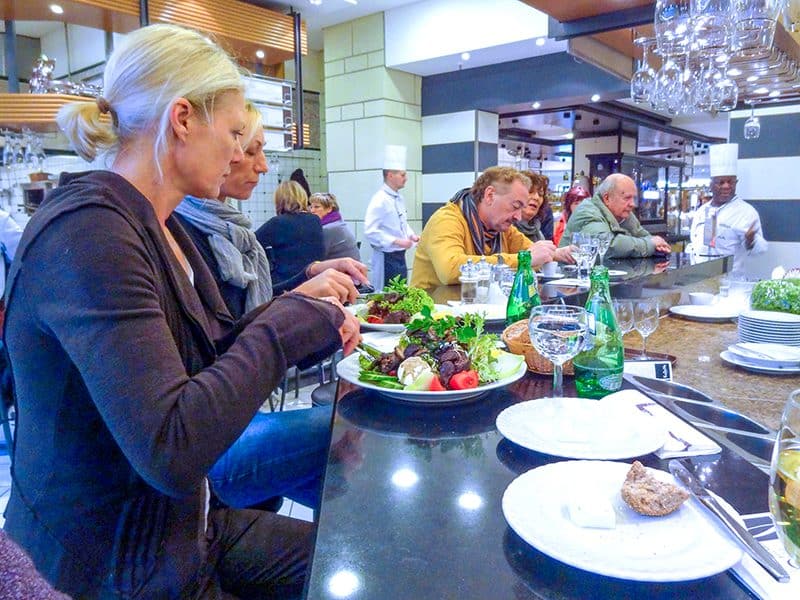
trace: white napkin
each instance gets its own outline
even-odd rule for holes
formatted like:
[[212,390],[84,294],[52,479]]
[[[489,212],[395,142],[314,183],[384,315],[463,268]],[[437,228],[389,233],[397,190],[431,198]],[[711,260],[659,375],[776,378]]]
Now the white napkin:
[[[764,600],[795,599],[800,597],[800,569],[794,568],[789,564],[789,558],[780,540],[774,537],[774,528],[767,532],[773,539],[759,539],[760,543],[773,555],[789,574],[791,579],[786,583],[781,583],[777,581],[759,564],[748,554],[744,554],[741,562],[732,568],[734,576],[740,579],[751,591]],[[745,518],[745,523],[750,517],[769,516],[768,512],[763,515],[751,515]],[[764,535],[755,535],[758,539]]]
[[589,281],[576,278],[564,278],[546,282],[547,285],[565,286],[574,287],[589,287]]
[[371,331],[362,333],[362,339],[364,343],[381,351],[382,352],[389,352],[393,350],[399,341],[400,334],[392,332]]
[[[752,354],[747,353],[756,353],[754,357],[779,362],[796,362],[800,361],[800,348],[776,343],[760,343],[740,342],[729,347],[729,351],[731,351],[746,358],[751,358]],[[740,348],[744,348],[744,352],[737,352]]]
[[608,396],[604,399],[630,403],[634,407],[655,417],[668,433],[663,446],[654,453],[662,459],[713,454],[721,452],[721,447],[715,442],[689,424],[670,412],[659,404],[637,390],[623,390]]

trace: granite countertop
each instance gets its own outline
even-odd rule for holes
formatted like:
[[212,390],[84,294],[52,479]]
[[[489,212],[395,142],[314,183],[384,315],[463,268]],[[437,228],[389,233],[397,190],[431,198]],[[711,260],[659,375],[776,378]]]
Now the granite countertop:
[[[737,326],[736,322],[710,323],[691,321],[672,316],[663,316],[656,331],[647,338],[647,351],[667,353],[676,357],[672,378],[677,382],[688,385],[704,392],[727,407],[746,415],[772,429],[778,429],[783,408],[791,391],[800,388],[800,376],[776,375],[763,375],[727,365],[719,356],[720,352],[738,341]],[[641,348],[641,336],[634,331],[627,334],[624,339],[626,347],[637,349]]]

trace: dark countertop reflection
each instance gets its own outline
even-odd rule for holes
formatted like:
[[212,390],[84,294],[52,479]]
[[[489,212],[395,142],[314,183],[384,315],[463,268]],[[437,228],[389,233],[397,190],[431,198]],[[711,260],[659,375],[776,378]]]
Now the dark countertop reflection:
[[[436,406],[401,403],[342,383],[335,414],[332,447],[326,474],[314,554],[307,585],[308,598],[524,599],[640,598],[644,599],[711,598],[737,599],[751,597],[726,573],[690,582],[662,584],[630,582],[588,573],[552,559],[525,543],[508,527],[500,505],[504,491],[514,478],[529,469],[561,459],[523,449],[505,440],[494,427],[497,414],[510,404],[545,395],[550,391],[549,379],[530,374],[512,386],[463,403]],[[767,512],[767,476],[725,448],[721,454],[691,459],[698,475],[742,514]],[[650,454],[642,459],[645,464],[666,470],[666,464]]]

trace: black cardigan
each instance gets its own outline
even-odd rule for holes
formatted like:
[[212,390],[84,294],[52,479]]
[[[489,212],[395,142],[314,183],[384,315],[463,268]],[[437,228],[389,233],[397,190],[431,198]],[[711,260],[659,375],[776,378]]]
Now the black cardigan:
[[309,264],[315,261],[325,260],[325,251],[321,221],[317,216],[309,213],[279,214],[269,220],[256,231],[256,236],[263,247],[272,246],[272,256],[270,260],[271,273],[273,282],[285,282],[304,270]]
[[[184,597],[210,577],[203,563],[226,523],[226,510],[211,510],[206,528],[204,476],[223,452],[240,436],[269,392],[280,382],[288,365],[314,363],[337,347],[342,316],[334,306],[290,293],[234,324],[218,293],[210,272],[173,216],[166,223],[194,270],[194,288],[171,252],[150,203],[124,179],[107,171],[66,177],[28,223],[8,279],[5,337],[16,386],[18,409],[12,489],[6,515],[6,532],[31,555],[38,569],[59,589],[80,597]],[[213,341],[227,333],[224,343]]]

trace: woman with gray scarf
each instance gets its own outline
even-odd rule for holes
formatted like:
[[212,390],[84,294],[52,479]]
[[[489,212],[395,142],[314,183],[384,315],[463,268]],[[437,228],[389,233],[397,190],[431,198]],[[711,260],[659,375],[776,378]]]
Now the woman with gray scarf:
[[[287,281],[272,283],[267,255],[251,229],[251,222],[245,215],[225,202],[228,197],[247,201],[262,175],[268,170],[263,150],[264,141],[261,114],[251,103],[247,103],[247,125],[242,141],[244,159],[231,165],[231,171],[222,185],[220,199],[200,199],[187,196],[175,212],[213,274],[229,311],[237,319],[254,308],[271,300],[273,295],[292,288],[315,297],[334,296],[342,301],[355,299],[353,282],[366,283],[366,266],[350,258],[314,263]],[[242,435],[215,464],[209,475],[215,493],[224,503],[234,507],[253,506],[275,496],[285,496],[313,508],[318,505],[322,471],[326,462],[330,431],[331,407],[315,407],[307,410],[257,414]]]

